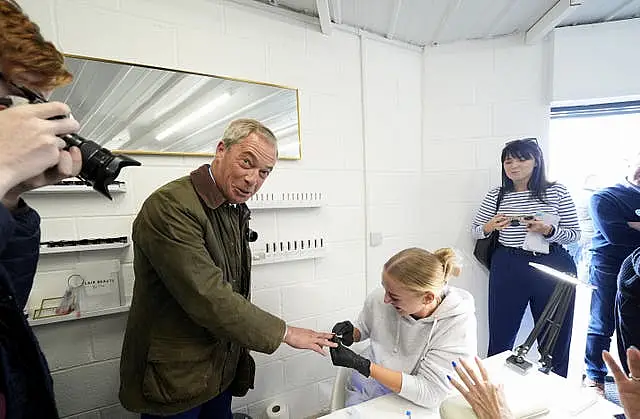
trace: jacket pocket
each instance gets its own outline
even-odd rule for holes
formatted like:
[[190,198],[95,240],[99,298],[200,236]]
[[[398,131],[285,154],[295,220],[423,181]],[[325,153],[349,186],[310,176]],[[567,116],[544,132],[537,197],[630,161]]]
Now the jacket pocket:
[[152,339],[147,358],[143,381],[143,394],[149,400],[160,403],[173,403],[187,401],[201,395],[207,388],[213,373],[213,366],[212,353],[215,345],[210,342],[188,340]]
[[249,390],[254,388],[256,366],[253,357],[250,355],[248,350],[242,350],[239,359],[234,379],[230,387],[233,397],[243,397],[247,394]]

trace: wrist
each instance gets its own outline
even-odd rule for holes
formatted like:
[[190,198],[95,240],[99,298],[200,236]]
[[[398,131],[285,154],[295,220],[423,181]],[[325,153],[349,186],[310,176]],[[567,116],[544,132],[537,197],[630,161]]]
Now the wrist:
[[542,235],[546,238],[549,238],[553,236],[555,233],[555,228],[552,224],[548,229],[546,233],[545,233]]
[[373,365],[370,360],[360,356],[357,357],[359,357],[357,362],[355,366],[355,368],[359,373],[368,378],[371,374],[371,370],[372,366]]

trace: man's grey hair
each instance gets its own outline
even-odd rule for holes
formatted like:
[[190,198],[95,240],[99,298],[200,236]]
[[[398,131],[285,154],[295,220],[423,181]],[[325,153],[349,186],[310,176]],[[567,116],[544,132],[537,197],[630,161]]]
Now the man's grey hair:
[[276,158],[278,154],[277,139],[271,130],[258,121],[253,119],[238,119],[231,122],[227,127],[224,132],[222,140],[226,149],[240,142],[250,135],[254,133],[260,137],[268,141],[274,145],[276,149]]

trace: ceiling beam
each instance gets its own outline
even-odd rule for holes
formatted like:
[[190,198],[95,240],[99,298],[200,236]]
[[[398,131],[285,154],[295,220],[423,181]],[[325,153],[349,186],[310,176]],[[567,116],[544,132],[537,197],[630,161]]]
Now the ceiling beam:
[[488,37],[493,33],[495,29],[501,25],[504,20],[511,12],[519,2],[519,0],[512,0],[506,2],[506,3],[487,28],[486,27],[485,33]]
[[290,22],[295,21],[313,25],[318,25],[318,20],[314,17],[292,11],[282,7],[275,7],[270,4],[252,0],[227,0],[229,3],[238,5],[244,7],[269,13],[273,16],[277,16],[283,20]]
[[437,44],[440,37],[442,33],[447,26],[451,17],[456,10],[461,6],[463,0],[456,0],[454,1],[448,1],[447,7],[444,12],[440,21],[437,28],[434,33],[430,44]]
[[394,8],[392,13],[391,18],[389,29],[386,36],[389,39],[394,39],[400,12],[402,5],[402,0],[395,0],[394,4]]
[[329,0],[316,0],[316,4],[322,33],[326,35],[331,35],[332,29],[332,23],[330,14],[329,9]]
[[603,21],[610,21],[616,18],[629,6],[637,1],[638,0],[628,0],[618,7],[607,16]]
[[340,0],[332,0],[332,4],[334,21],[336,24],[341,25],[342,23],[342,1]]
[[546,36],[559,24],[579,7],[582,3],[578,0],[560,0],[551,8],[533,25],[525,32],[525,43],[530,45],[539,42]]

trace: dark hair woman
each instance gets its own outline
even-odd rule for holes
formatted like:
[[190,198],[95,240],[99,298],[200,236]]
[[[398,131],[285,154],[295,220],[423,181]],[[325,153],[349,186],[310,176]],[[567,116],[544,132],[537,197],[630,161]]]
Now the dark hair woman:
[[[513,349],[518,330],[528,303],[535,321],[539,318],[555,287],[555,280],[529,266],[529,262],[537,262],[575,275],[576,267],[571,257],[562,246],[578,240],[580,233],[575,206],[569,192],[563,185],[547,180],[543,154],[535,138],[527,138],[508,142],[502,150],[502,186],[491,189],[485,197],[473,221],[472,233],[475,239],[486,238],[495,231],[499,236],[499,244],[491,260],[489,284],[489,341],[488,356]],[[557,339],[553,355],[553,371],[566,377],[573,315],[573,299]]]

